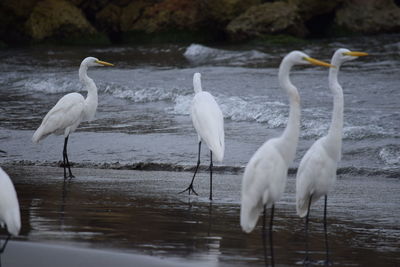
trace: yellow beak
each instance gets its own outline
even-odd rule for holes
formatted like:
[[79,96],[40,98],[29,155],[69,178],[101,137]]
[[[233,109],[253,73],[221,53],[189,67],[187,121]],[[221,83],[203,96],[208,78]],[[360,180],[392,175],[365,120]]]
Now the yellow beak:
[[114,64],[103,61],[97,60],[96,63],[106,66],[114,66]]
[[342,54],[356,57],[364,56],[367,56],[368,54],[369,53],[361,52],[349,51],[351,52],[345,52]]
[[311,64],[321,66],[333,68],[337,68],[335,66],[325,62],[309,57],[305,57],[304,59],[311,63]]

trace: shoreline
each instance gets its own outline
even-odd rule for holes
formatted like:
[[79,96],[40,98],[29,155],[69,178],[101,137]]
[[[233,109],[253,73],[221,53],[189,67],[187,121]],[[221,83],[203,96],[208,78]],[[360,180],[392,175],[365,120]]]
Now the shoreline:
[[[208,172],[200,172],[194,182],[198,196],[177,193],[190,182],[191,172],[120,170],[81,168],[72,169],[76,178],[64,181],[61,168],[40,166],[5,166],[6,170],[15,184],[21,207],[22,224],[21,239],[50,246],[54,244],[71,247],[89,247],[118,253],[129,251],[158,258],[177,260],[187,266],[191,264],[202,266],[264,266],[262,244],[260,239],[261,221],[251,234],[246,234],[241,231],[239,223],[241,175],[232,174],[216,174],[213,183],[214,199],[211,203],[208,199],[209,181]],[[392,266],[396,262],[400,262],[397,243],[400,232],[398,215],[400,199],[398,192],[400,186],[397,180],[383,177],[346,175],[338,177],[337,184],[328,201],[329,240],[334,265],[373,266]],[[295,266],[304,256],[303,221],[295,213],[295,176],[289,175],[284,197],[276,205],[274,232],[276,263],[285,266]],[[310,222],[311,254],[315,260],[324,260],[322,221],[323,201],[318,201],[312,208]],[[149,259],[148,264],[152,264],[153,260]]]

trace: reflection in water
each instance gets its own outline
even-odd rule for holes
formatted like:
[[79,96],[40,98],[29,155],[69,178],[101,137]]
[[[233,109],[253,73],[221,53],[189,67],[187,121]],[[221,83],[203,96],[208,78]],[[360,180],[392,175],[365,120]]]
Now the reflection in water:
[[4,251],[9,240],[11,236],[12,235],[8,234],[7,237],[4,242],[0,249],[0,267],[1,267],[1,256]]
[[[324,231],[325,253],[325,257],[326,255],[325,261],[323,261],[324,266],[333,266],[333,263],[330,258],[329,244],[328,240],[327,225],[327,195],[325,195],[324,204],[324,212],[323,223]],[[309,202],[307,214],[305,220],[305,252],[306,254],[305,258],[303,262],[304,266],[311,266],[313,262],[309,255],[309,240],[308,234],[309,218],[312,196],[311,194]]]
[[[20,239],[36,242],[56,243],[146,254],[164,258],[171,257],[178,258],[185,262],[198,261],[204,262],[203,266],[239,267],[252,266],[265,266],[264,251],[268,252],[268,263],[275,262],[280,266],[290,266],[301,265],[304,258],[304,223],[300,222],[295,212],[293,194],[295,187],[295,177],[288,178],[288,194],[284,197],[279,210],[274,211],[275,231],[263,234],[266,239],[264,248],[260,238],[261,226],[252,234],[244,234],[240,228],[240,200],[236,193],[240,191],[241,175],[220,175],[215,179],[217,199],[210,203],[207,197],[189,197],[175,194],[177,190],[187,178],[188,173],[161,172],[118,171],[94,169],[76,169],[77,178],[64,183],[59,174],[59,168],[37,167],[26,167],[6,170],[13,175],[20,201],[22,224]],[[343,180],[344,189],[333,195],[329,221],[329,251],[335,251],[334,255],[328,253],[330,259],[334,256],[336,266],[395,266],[399,259],[398,248],[398,224],[384,224],[374,221],[370,224],[352,219],[361,217],[370,222],[376,217],[365,215],[373,210],[358,209],[351,200],[356,192],[348,192],[348,196],[341,193],[349,188],[356,188],[345,183],[350,180]],[[325,259],[324,235],[322,231],[309,231],[309,240],[313,258],[322,266]],[[199,195],[205,195],[208,191],[208,179],[199,179]],[[387,179],[395,194],[400,189],[397,181]],[[363,182],[358,184],[357,191],[369,184],[376,189],[377,183]],[[315,207],[322,211],[323,203],[316,203]],[[314,221],[310,220],[310,229],[314,229]],[[384,245],[377,249],[377,240]],[[399,213],[393,212],[393,219]],[[353,211],[349,216],[346,210]],[[384,199],[385,203],[389,203],[389,199]],[[373,182],[373,178],[366,177]],[[269,223],[269,216],[265,223]]]

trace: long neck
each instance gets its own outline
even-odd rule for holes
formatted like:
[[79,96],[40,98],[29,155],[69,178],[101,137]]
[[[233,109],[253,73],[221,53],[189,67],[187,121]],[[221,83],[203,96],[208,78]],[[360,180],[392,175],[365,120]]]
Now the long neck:
[[98,99],[97,88],[93,80],[87,76],[87,68],[89,68],[85,65],[81,65],[80,69],[79,70],[79,75],[80,81],[81,81],[88,92],[87,96],[85,100],[85,111],[84,109],[85,115],[84,120],[90,120],[94,119],[98,103]]
[[328,138],[333,139],[337,142],[341,143],[342,136],[343,120],[343,112],[344,104],[342,87],[340,85],[338,81],[338,74],[340,66],[340,62],[332,62],[333,65],[337,66],[337,68],[330,68],[329,75],[329,86],[331,91],[333,95],[333,108],[331,124],[328,133]]
[[296,152],[299,135],[300,127],[300,99],[297,88],[291,83],[289,76],[290,71],[292,64],[283,61],[280,67],[279,72],[279,79],[281,88],[288,94],[290,107],[288,122],[286,127],[281,137],[281,141],[282,141],[280,145],[282,154],[289,164],[293,161]]

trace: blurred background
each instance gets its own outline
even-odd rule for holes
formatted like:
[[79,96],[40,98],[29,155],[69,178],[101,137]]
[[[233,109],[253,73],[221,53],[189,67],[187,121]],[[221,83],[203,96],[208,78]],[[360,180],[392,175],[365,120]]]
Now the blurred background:
[[254,40],[263,42],[286,41],[293,41],[293,38],[329,37],[387,33],[397,33],[400,29],[400,0],[333,0],[329,1],[313,0],[286,0],[276,1],[254,0],[79,0],[1,0],[0,5],[0,40],[2,46],[43,42],[54,42],[68,44],[93,44],[167,42],[240,42]]

